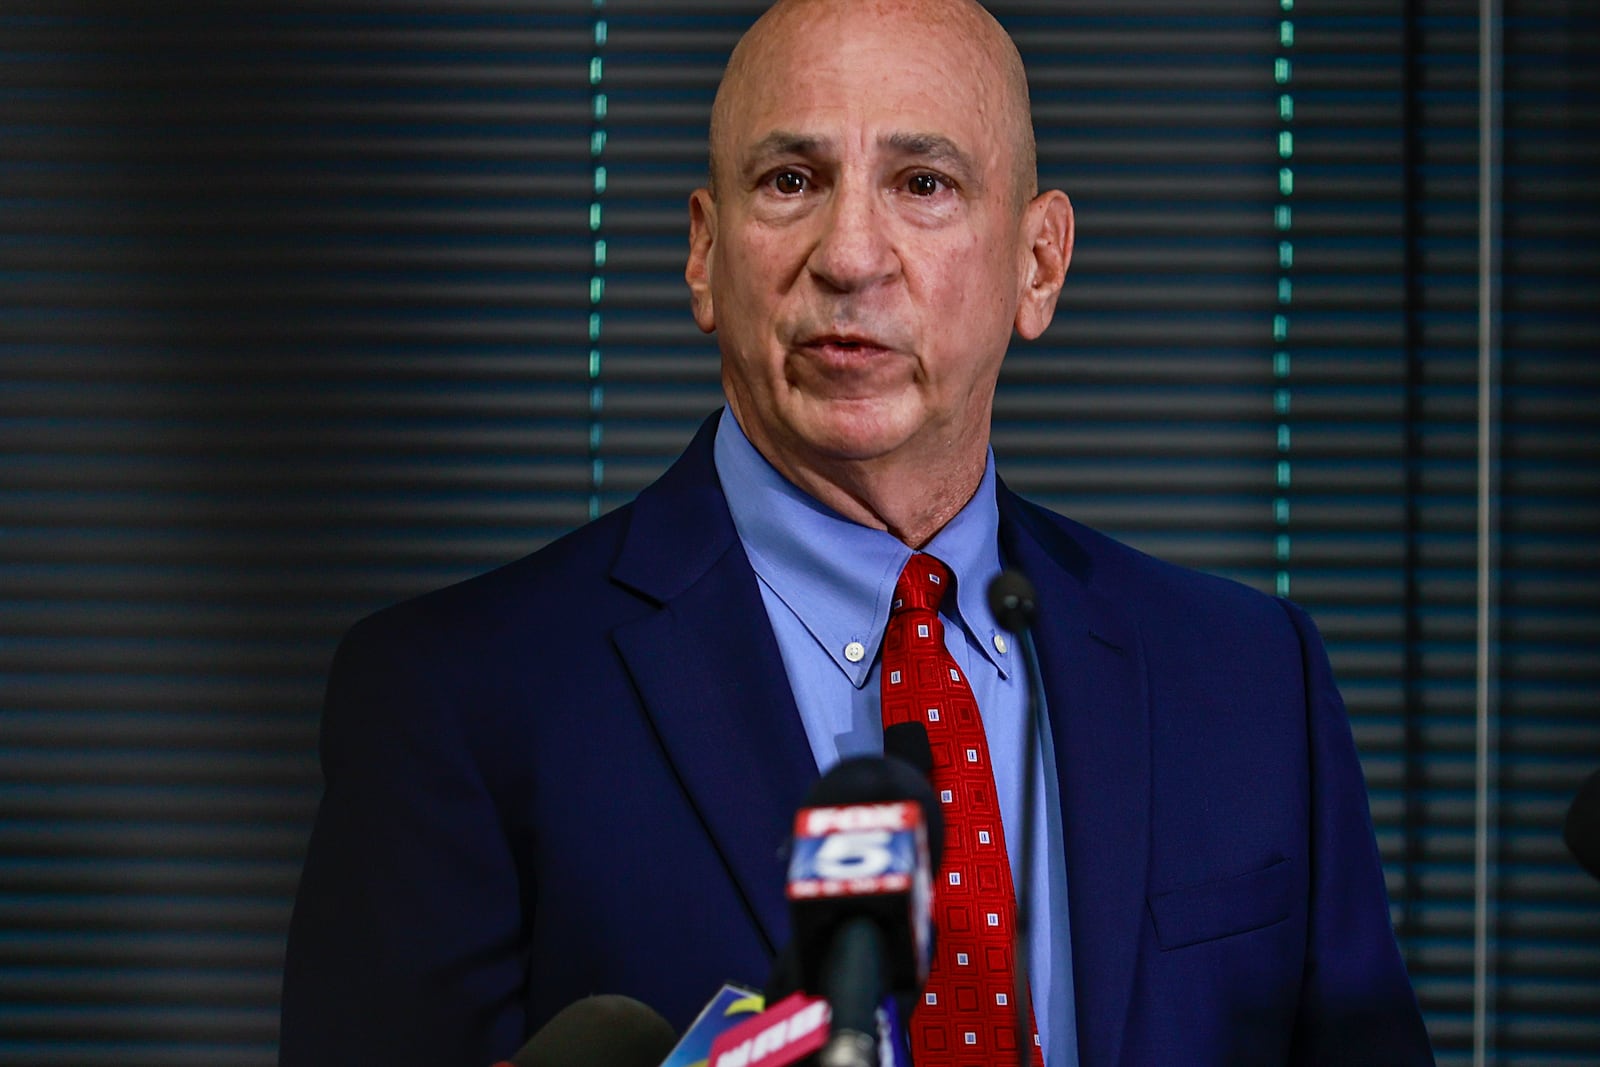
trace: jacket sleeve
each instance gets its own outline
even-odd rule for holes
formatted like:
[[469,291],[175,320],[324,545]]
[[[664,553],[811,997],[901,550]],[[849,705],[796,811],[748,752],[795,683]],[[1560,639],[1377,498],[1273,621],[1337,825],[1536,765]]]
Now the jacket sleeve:
[[468,699],[439,661],[439,642],[419,639],[427,620],[384,613],[357,625],[340,644],[328,683],[320,746],[325,784],[291,921],[284,976],[280,1060],[283,1067],[367,1063],[397,1065],[486,1064],[510,1056],[522,1038],[526,964],[523,911],[525,893],[479,757],[489,741],[473,737],[461,712]]
[[1302,610],[1284,600],[1283,604],[1299,634],[1306,681],[1312,803],[1310,817],[1310,896],[1305,967],[1294,1037],[1292,1063],[1323,1067],[1409,1067],[1434,1063],[1426,1031],[1394,936],[1383,875],[1367,801],[1367,792],[1343,701],[1335,685],[1327,654],[1311,620]]

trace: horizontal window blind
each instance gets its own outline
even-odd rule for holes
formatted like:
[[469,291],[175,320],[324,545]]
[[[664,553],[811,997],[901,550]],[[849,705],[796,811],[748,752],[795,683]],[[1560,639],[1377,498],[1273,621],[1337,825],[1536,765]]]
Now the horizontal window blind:
[[[1363,751],[1399,929],[1441,1064],[1473,1063],[1475,756],[1479,335],[1479,5],[1470,2],[1352,3],[1297,3],[1288,127],[1294,130],[1289,400],[1292,594],[1311,608],[1326,633]],[[1556,1065],[1593,1060],[1600,1012],[1599,892],[1560,845],[1560,818],[1581,781],[1600,761],[1600,721],[1592,703],[1600,657],[1593,581],[1596,460],[1595,318],[1567,294],[1594,286],[1596,205],[1577,191],[1595,183],[1593,62],[1595,20],[1569,6],[1509,1],[1503,28],[1503,346],[1495,449],[1498,622],[1491,904],[1489,1063]]]
[[527,5],[6,5],[0,8],[0,581],[0,930],[0,1064],[273,1064],[283,939],[319,783],[314,747],[320,693],[337,633],[375,606],[510,560],[588,518],[593,495],[589,340],[595,15],[589,3]]
[[1412,5],[1297,4],[1291,78],[1294,187],[1286,236],[1294,250],[1289,354],[1290,568],[1294,592],[1323,626],[1363,753],[1398,929],[1441,1063],[1470,1063],[1472,1020],[1476,423],[1476,34],[1471,21],[1426,19]]
[[1600,767],[1600,367],[1600,203],[1594,192],[1600,188],[1600,14],[1590,4],[1519,0],[1504,7],[1503,339],[1498,516],[1499,556],[1499,885],[1491,960],[1499,979],[1494,1002],[1495,1050],[1506,1064],[1567,1064],[1600,1058],[1600,885],[1574,865],[1558,836],[1559,820],[1584,779]]
[[[320,691],[337,633],[372,608],[510,561],[630,497],[662,470],[721,399],[715,342],[693,327],[682,277],[688,193],[704,180],[706,116],[726,54],[764,3],[648,0],[68,5],[0,3],[0,841],[0,1063],[271,1064],[283,933],[319,783],[314,750]],[[994,4],[1029,62],[1043,184],[1068,190],[1078,211],[1078,246],[1056,321],[1040,341],[1013,346],[997,401],[994,447],[1013,488],[1157,554],[1290,595],[1310,607],[1327,635],[1365,759],[1396,915],[1442,1063],[1465,1063],[1471,1030],[1472,675],[1476,471],[1477,7],[1455,0],[1166,0],[1060,4]],[[1569,863],[1555,834],[1564,803],[1600,757],[1597,733],[1596,414],[1595,16],[1555,0],[1505,0],[1504,307],[1496,1012],[1499,1063],[1556,1065],[1600,1057],[1600,889]]]

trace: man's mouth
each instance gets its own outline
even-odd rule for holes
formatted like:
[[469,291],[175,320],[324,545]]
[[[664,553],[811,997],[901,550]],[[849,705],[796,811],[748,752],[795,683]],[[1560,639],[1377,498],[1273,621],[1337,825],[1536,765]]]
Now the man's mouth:
[[832,353],[868,353],[885,351],[893,347],[876,338],[865,335],[828,333],[815,336],[802,341],[801,347],[817,351]]

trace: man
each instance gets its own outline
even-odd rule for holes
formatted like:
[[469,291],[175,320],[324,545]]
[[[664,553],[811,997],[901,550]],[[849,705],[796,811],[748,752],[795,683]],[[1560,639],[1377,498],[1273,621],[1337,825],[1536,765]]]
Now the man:
[[[668,473],[633,503],[517,564],[364,620],[342,644],[330,681],[322,747],[327,785],[295,913],[284,989],[283,1063],[483,1064],[507,1055],[562,1006],[593,991],[637,996],[682,1028],[723,978],[760,983],[787,936],[781,847],[806,785],[837,758],[881,746],[879,648],[898,576],[916,548],[948,564],[955,586],[940,608],[948,648],[981,709],[1013,861],[1022,774],[1038,779],[1039,867],[1026,873],[1039,901],[1029,973],[1041,1042],[1049,1064],[1414,1064],[1432,1059],[1395,945],[1358,764],[1325,656],[1308,619],[1292,605],[1152,560],[1016,498],[996,481],[987,442],[996,377],[1012,331],[1032,339],[1049,325],[1071,252],[1073,215],[1063,193],[1036,193],[1025,78],[1014,46],[986,12],[967,0],[790,0],[769,10],[735,49],[713,108],[711,182],[692,196],[688,279],[697,324],[718,336],[727,404]],[[1024,681],[981,596],[1004,561],[1037,585],[1047,711],[1040,762],[1019,766]]]

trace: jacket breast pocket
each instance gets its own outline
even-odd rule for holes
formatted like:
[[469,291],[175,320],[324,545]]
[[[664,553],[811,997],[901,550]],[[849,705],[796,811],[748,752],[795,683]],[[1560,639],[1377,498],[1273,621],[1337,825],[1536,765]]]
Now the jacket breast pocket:
[[1295,906],[1295,866],[1290,860],[1281,858],[1264,868],[1212,882],[1180,887],[1150,895],[1147,900],[1160,946],[1163,950],[1171,950],[1248,932],[1275,924],[1289,917]]

